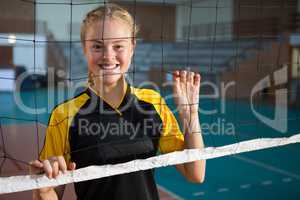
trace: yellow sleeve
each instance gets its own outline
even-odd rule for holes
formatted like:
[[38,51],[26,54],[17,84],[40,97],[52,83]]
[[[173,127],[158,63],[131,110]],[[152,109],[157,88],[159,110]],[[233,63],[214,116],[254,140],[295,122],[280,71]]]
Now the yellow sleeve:
[[71,125],[73,118],[82,106],[90,98],[86,93],[82,93],[82,94],[64,103],[59,105],[52,111],[50,119],[48,125],[43,149],[40,153],[39,158],[40,160],[44,160],[50,157],[55,156],[64,156],[65,160],[69,162],[71,158],[70,154],[69,133],[69,129]]
[[184,149],[184,136],[181,131],[179,127],[178,123],[174,115],[167,105],[166,104],[163,98],[161,98],[161,103],[160,114],[162,121],[163,125],[162,128],[162,132],[161,136],[159,140],[159,148],[161,153],[167,153],[175,151],[179,151]]
[[39,158],[40,160],[44,160],[50,157],[55,156],[64,156],[65,160],[68,162],[70,161],[69,146],[67,137],[68,133],[68,118],[63,119],[59,121],[59,115],[54,111],[53,111],[50,118],[47,129],[44,143],[44,147],[40,153]]
[[159,115],[162,121],[162,130],[161,135],[159,139],[159,149],[161,153],[167,153],[175,151],[183,150],[184,148],[184,137],[180,129],[176,119],[174,115],[169,108],[164,100],[159,93],[151,89],[142,89],[131,87],[132,92],[140,99],[153,105],[156,111]]

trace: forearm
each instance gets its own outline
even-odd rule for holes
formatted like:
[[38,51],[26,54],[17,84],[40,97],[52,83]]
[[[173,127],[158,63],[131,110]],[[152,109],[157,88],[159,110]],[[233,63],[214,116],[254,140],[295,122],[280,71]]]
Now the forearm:
[[[191,113],[189,117],[183,117],[185,116],[180,117],[180,119],[184,133],[185,141],[185,149],[200,149],[204,148],[204,144],[201,132],[201,130],[198,113],[196,112],[197,113],[192,114]],[[194,162],[183,164],[184,170],[184,175],[190,180],[194,182],[202,182],[204,181],[205,173],[205,167],[206,163],[205,160],[200,160]]]
[[65,185],[63,185],[53,188],[44,188],[36,190],[33,191],[33,199],[36,200],[61,200],[63,198],[63,194],[65,189]]
[[185,148],[188,149],[197,148],[199,149],[204,148],[203,138],[202,137],[201,130],[198,113],[194,113],[196,114],[190,114],[190,116],[188,118],[184,117],[180,117],[180,119],[182,126],[185,138]]
[[33,200],[58,200],[57,194],[56,193],[54,189],[50,189],[50,190],[46,192],[42,192],[39,190],[34,190],[33,193]]

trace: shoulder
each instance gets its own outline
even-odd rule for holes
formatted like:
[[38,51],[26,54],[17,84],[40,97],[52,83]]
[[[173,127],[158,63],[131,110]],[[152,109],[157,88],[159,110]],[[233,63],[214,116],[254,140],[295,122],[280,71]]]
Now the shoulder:
[[61,103],[55,106],[51,113],[50,122],[53,121],[54,118],[56,122],[61,121],[67,118],[74,116],[78,111],[86,102],[90,97],[85,91],[77,95],[69,99],[68,99]]
[[135,95],[138,99],[144,101],[148,103],[157,104],[161,103],[163,100],[163,99],[160,94],[160,93],[152,89],[142,88],[136,88],[131,86],[131,93]]

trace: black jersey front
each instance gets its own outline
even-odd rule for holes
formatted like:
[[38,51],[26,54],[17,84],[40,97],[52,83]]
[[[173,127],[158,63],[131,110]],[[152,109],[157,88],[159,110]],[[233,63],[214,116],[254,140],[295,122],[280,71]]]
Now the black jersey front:
[[[174,116],[158,93],[152,90],[146,89],[139,89],[128,86],[126,93],[121,103],[118,108],[114,108],[107,102],[97,95],[92,89],[88,88],[82,93],[70,100],[56,107],[52,113],[49,123],[44,147],[39,158],[42,160],[54,155],[64,155],[66,160],[75,162],[78,169],[92,165],[100,165],[121,163],[137,159],[142,159],[151,157],[156,155],[158,151],[163,153],[183,149],[183,137]],[[97,199],[140,200],[145,199],[153,200],[158,199],[158,194],[154,178],[154,170],[144,170],[135,172],[82,182],[75,183],[75,190],[78,199]]]

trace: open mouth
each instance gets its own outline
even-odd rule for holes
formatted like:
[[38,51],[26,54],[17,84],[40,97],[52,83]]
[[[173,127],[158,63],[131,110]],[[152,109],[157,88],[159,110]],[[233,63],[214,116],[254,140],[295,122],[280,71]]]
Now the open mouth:
[[119,65],[121,64],[98,64],[99,67],[104,70],[113,70],[121,66]]

